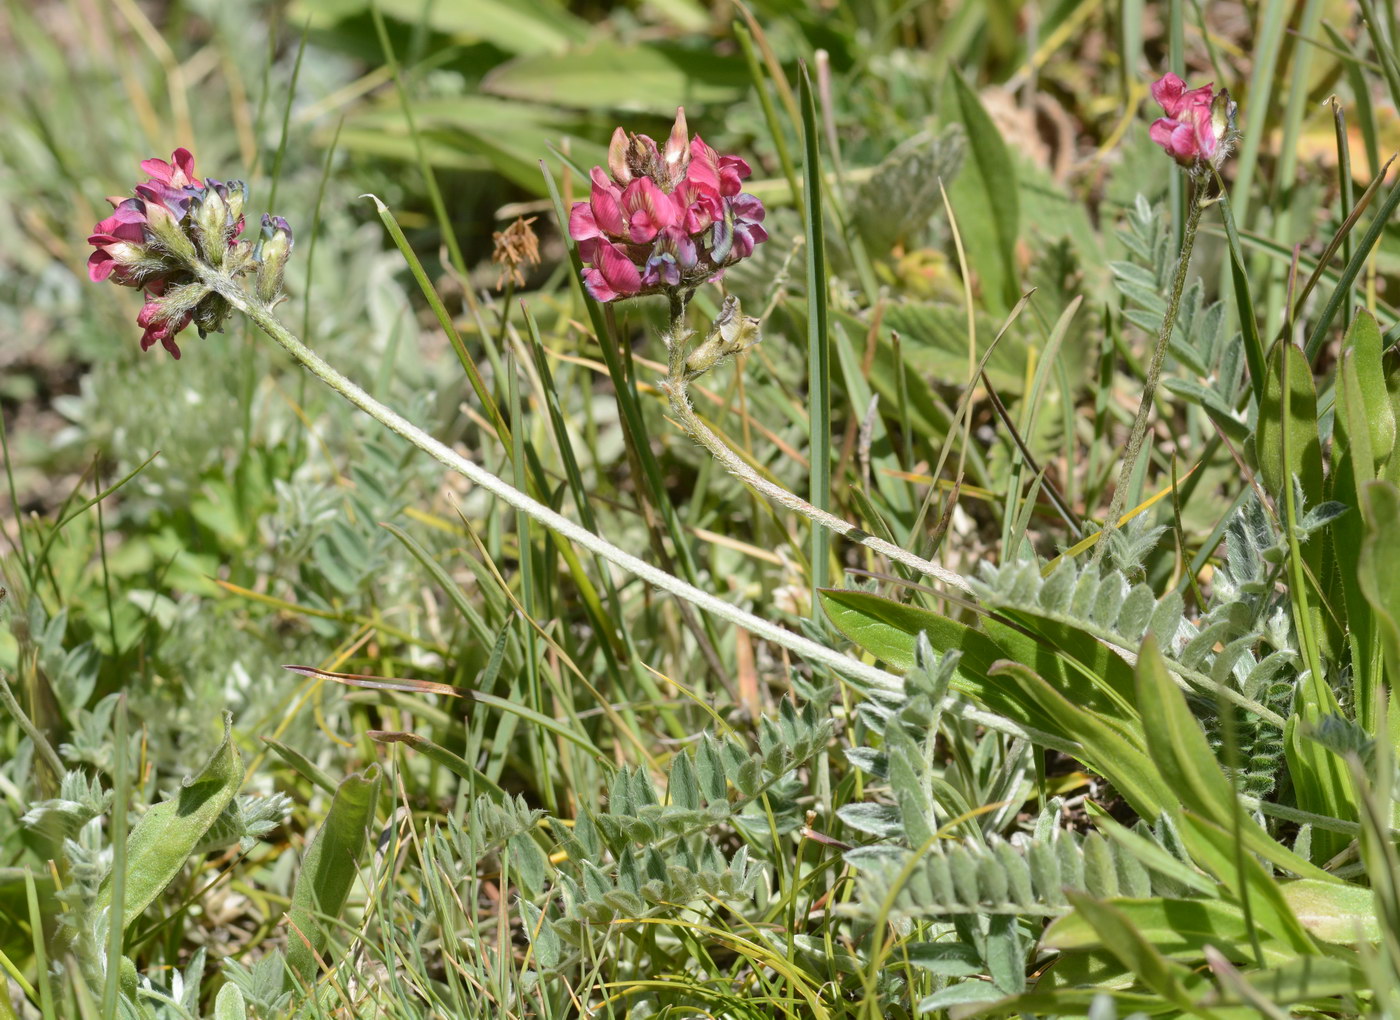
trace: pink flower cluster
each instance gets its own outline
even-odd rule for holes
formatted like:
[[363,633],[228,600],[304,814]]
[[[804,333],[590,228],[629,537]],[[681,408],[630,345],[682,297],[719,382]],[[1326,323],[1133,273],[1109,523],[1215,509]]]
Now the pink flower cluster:
[[115,212],[97,224],[88,240],[95,248],[88,260],[89,277],[96,282],[110,279],[119,285],[143,290],[147,298],[136,321],[144,330],[141,343],[143,351],[158,342],[176,359],[181,355],[174,337],[193,321],[199,323],[202,333],[215,328],[228,309],[215,295],[203,295],[200,301],[170,301],[171,292],[195,282],[189,263],[199,250],[221,252],[234,247],[243,228],[243,182],[200,181],[195,175],[193,155],[185,148],[174,150],[170,163],[153,157],[139,164],[150,179],[134,188],[135,198],[109,197]]
[[683,109],[678,109],[674,127],[663,149],[650,138],[616,129],[609,150],[609,172],[593,167],[590,200],[573,204],[568,231],[579,247],[585,285],[594,298],[602,302],[662,292],[686,292],[721,275],[726,268],[749,256],[768,236],[761,224],[766,211],[758,198],[742,191],[742,181],[750,175],[750,166],[738,156],[719,155],[698,136],[689,138]]
[[1225,90],[1215,93],[1212,82],[1188,91],[1184,81],[1170,72],[1151,86],[1151,94],[1167,114],[1150,125],[1150,135],[1179,165],[1197,171],[1210,167],[1218,168],[1226,156],[1233,138],[1235,105]]

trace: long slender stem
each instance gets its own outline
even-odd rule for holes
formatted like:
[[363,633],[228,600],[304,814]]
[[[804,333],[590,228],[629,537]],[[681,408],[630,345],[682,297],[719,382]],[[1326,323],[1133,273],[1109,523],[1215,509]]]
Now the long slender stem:
[[821,645],[739,608],[657,568],[560,515],[453,450],[378,401],[315,354],[277,320],[269,308],[256,301],[229,278],[213,268],[200,267],[202,281],[245,315],[313,374],[361,410],[438,461],[570,541],[585,548],[650,583],[815,662],[822,663],[844,675],[879,690],[896,691],[903,689],[901,678]]
[[[353,405],[442,464],[559,534],[644,580],[813,662],[820,663],[876,691],[898,692],[903,690],[902,678],[821,645],[726,602],[650,565],[550,509],[456,452],[376,400],[309,349],[276,318],[269,307],[253,299],[231,278],[208,266],[197,267],[202,281],[250,319],[297,361]],[[1024,738],[1071,755],[1080,751],[1075,742],[1033,728],[1025,727],[994,714],[961,703],[952,707],[960,716],[986,729]]]
[[971,592],[971,587],[964,577],[934,562],[861,530],[854,525],[816,506],[792,492],[764,478],[709,428],[695,410],[689,396],[686,369],[687,333],[682,316],[674,315],[668,343],[670,351],[669,376],[664,386],[674,415],[687,434],[706,449],[727,471],[772,502],[804,516],[816,524],[904,565],[923,575],[933,577],[964,592]]
[[1191,204],[1184,230],[1182,244],[1167,308],[1153,351],[1139,406],[1125,451],[1120,473],[1096,550],[1093,562],[1098,563],[1106,553],[1112,533],[1116,530],[1125,505],[1133,471],[1143,446],[1156,389],[1177,317],[1201,215],[1208,202],[1207,187],[1204,182],[1197,182],[1195,199]]

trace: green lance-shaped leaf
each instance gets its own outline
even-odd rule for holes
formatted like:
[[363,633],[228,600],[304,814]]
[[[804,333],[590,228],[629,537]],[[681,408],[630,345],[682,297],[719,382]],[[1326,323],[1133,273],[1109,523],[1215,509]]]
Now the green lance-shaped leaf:
[[[1136,673],[1138,703],[1141,707],[1148,754],[1164,785],[1175,793],[1175,802],[1224,831],[1230,831],[1235,822],[1235,795],[1179,688],[1171,680],[1154,638],[1150,633],[1141,646]],[[1317,878],[1330,879],[1276,841],[1249,816],[1239,819],[1241,837],[1250,850],[1282,868]],[[1228,883],[1228,877],[1216,875]]]
[[[1391,483],[1379,480],[1366,483],[1361,487],[1365,533],[1359,565],[1359,581],[1362,592],[1369,603],[1376,620],[1389,681],[1393,685],[1400,681],[1400,544],[1395,541],[1396,530],[1400,527],[1400,491]],[[1400,714],[1392,711],[1392,718]]]
[[1376,902],[1371,889],[1361,886],[1305,879],[1301,879],[1280,885],[1282,896],[1304,927],[1317,938],[1327,942],[1346,944],[1381,941],[1380,921],[1376,912]]
[[289,915],[288,966],[302,981],[309,981],[315,973],[317,956],[324,952],[329,940],[322,923],[323,919],[338,917],[347,899],[358,870],[359,862],[368,842],[368,832],[377,798],[380,770],[377,764],[349,776],[338,787],[324,822],[307,850],[294,889]]
[[[1316,394],[1310,365],[1302,351],[1290,344],[1280,344],[1266,382],[1263,404],[1260,409],[1255,442],[1257,458],[1267,491],[1277,498],[1296,475],[1300,479],[1304,491],[1311,498],[1322,492],[1322,465],[1318,431]],[[1286,388],[1288,400],[1283,400]]]
[[1018,187],[1014,163],[1003,138],[974,91],[956,69],[948,76],[945,109],[967,129],[968,157],[949,192],[963,238],[971,239],[967,245],[969,262],[982,281],[984,299],[990,309],[1001,312],[1015,304],[1020,289],[1014,251],[1019,230]]
[[[231,740],[231,715],[225,713],[223,740],[198,772],[182,781],[178,795],[151,807],[130,832],[126,846],[126,874],[122,924],[125,928],[156,898],[177,875],[192,852],[232,800],[244,780],[240,757]],[[108,913],[112,904],[112,882],[110,874],[99,890],[95,912],[99,919],[98,942],[105,940],[110,920]]]

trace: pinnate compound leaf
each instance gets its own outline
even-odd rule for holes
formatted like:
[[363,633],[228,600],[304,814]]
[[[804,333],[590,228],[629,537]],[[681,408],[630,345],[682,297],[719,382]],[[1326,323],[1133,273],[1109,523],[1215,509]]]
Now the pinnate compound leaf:
[[[231,739],[231,714],[225,713],[224,735],[220,744],[197,773],[184,779],[177,795],[150,808],[128,835],[125,892],[122,924],[125,928],[144,911],[177,875],[191,854],[233,799],[243,780],[243,771],[239,754]],[[98,935],[104,937],[112,900],[111,875],[100,886],[94,914],[101,919]]]

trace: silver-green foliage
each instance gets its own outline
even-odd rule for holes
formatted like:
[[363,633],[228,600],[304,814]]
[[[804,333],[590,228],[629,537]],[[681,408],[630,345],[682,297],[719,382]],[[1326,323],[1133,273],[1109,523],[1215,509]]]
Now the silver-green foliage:
[[[1244,386],[1244,346],[1238,335],[1227,335],[1224,302],[1206,302],[1203,281],[1198,277],[1187,286],[1182,297],[1168,351],[1185,369],[1185,373],[1167,373],[1162,382],[1167,389],[1201,406],[1216,424],[1234,440],[1247,437],[1249,429],[1235,407]],[[1156,335],[1164,318],[1176,258],[1163,209],[1138,196],[1117,239],[1128,250],[1129,259],[1109,263],[1115,286],[1129,304],[1122,317],[1149,335]]]
[[[881,737],[881,746],[852,748],[845,752],[850,762],[882,784],[878,799],[846,805],[837,812],[842,821],[857,831],[880,838],[883,842],[851,849],[844,856],[856,873],[856,893],[849,908],[869,921],[882,917],[924,919],[962,915],[1057,915],[1069,909],[1063,889],[1084,890],[1095,896],[1146,896],[1163,890],[1139,859],[1094,831],[1084,836],[1060,827],[1063,805],[1057,798],[1041,816],[1033,834],[1017,833],[1010,841],[967,824],[968,808],[935,766],[943,705],[960,657],[955,651],[937,658],[922,635],[916,649],[916,667],[907,675],[905,697],[901,703],[863,706],[862,716]],[[1138,834],[1157,842],[1144,826]],[[953,839],[953,831],[966,833],[963,839]],[[1017,805],[1025,798],[1009,797]]]
[[[1124,570],[1142,573],[1131,561],[1105,571],[1064,558],[1046,579],[1037,563],[1027,561],[996,567],[985,565],[976,589],[988,607],[1071,628],[1125,651],[1134,652],[1148,633],[1153,634],[1170,670],[1188,686],[1194,709],[1218,744],[1219,688],[1224,686],[1275,716],[1237,709],[1236,727],[1241,750],[1242,790],[1258,797],[1274,788],[1281,759],[1281,729],[1274,720],[1285,715],[1299,678],[1299,657],[1285,596],[1275,586],[1283,550],[1258,501],[1250,500],[1234,515],[1227,530],[1227,562],[1216,572],[1211,601],[1197,620],[1185,618],[1183,597],[1175,590],[1159,598],[1144,582],[1132,583]],[[1336,513],[1335,505],[1321,505],[1304,520],[1310,534]]]
[[992,914],[1055,916],[1070,909],[1063,890],[1082,890],[1097,898],[1150,896],[1156,891],[1151,872],[1134,856],[1094,831],[1082,836],[1070,830],[1048,826],[1045,833],[1028,838],[951,841],[938,839],[916,849],[885,844],[848,850],[844,859],[856,869],[856,895],[851,899],[857,912],[873,918],[888,902],[890,918],[934,918],[957,914],[987,915]]
[[[616,923],[706,911],[712,902],[739,903],[751,901],[767,871],[746,845],[726,854],[716,830],[742,834],[792,831],[802,821],[796,798],[800,785],[792,774],[829,743],[833,726],[825,708],[809,701],[801,710],[785,700],[776,719],[760,720],[758,750],[750,751],[736,737],[704,735],[695,747],[677,752],[668,771],[666,797],[661,797],[646,767],[619,768],[608,787],[606,810],[582,811],[572,824],[552,817],[547,824],[564,855],[554,865],[520,843],[526,830],[499,829],[497,844],[508,853],[523,892],[522,909],[538,962],[546,968],[562,967],[592,946]],[[550,886],[552,903],[534,903],[529,894]]]

